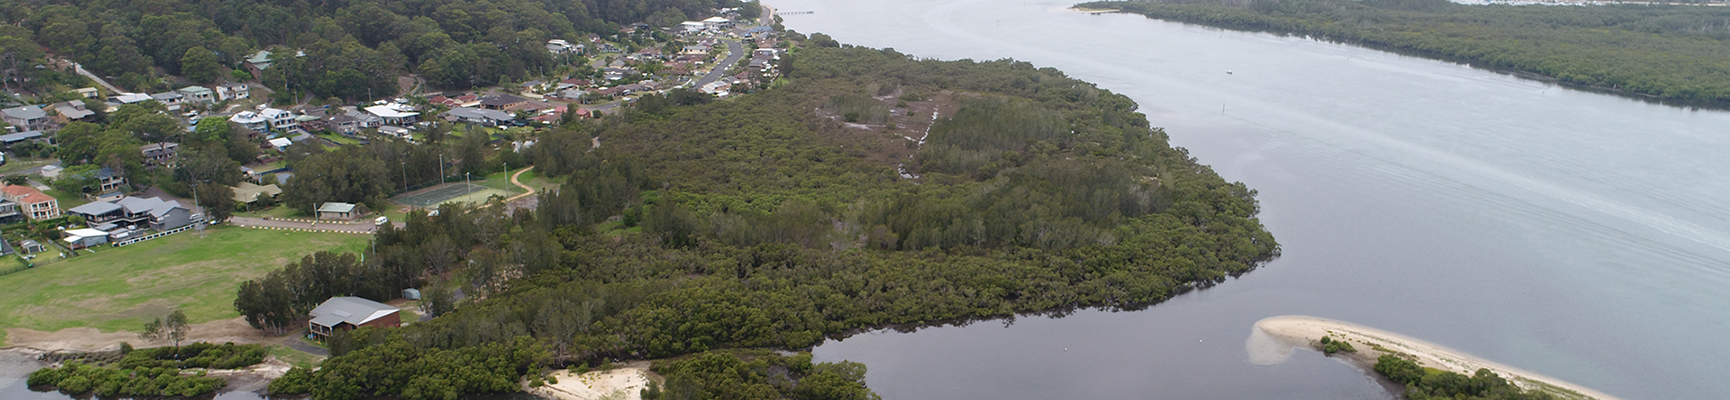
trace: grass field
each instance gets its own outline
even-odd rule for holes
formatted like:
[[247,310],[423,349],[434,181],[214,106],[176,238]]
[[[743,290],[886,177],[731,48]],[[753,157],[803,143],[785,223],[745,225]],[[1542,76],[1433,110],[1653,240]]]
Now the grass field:
[[67,210],[90,202],[91,201],[80,195],[68,193],[59,190],[49,189],[41,192],[57,199],[60,209]]
[[[359,251],[371,237],[366,235],[295,232],[226,227],[207,230],[207,238],[190,231],[121,248],[102,247],[81,256],[0,277],[0,319],[0,328],[24,328],[47,331],[76,327],[93,327],[103,331],[136,330],[147,320],[161,316],[178,307],[185,311],[193,324],[238,316],[232,306],[238,282],[259,277],[292,261],[319,250]],[[42,257],[54,257],[50,251]]]

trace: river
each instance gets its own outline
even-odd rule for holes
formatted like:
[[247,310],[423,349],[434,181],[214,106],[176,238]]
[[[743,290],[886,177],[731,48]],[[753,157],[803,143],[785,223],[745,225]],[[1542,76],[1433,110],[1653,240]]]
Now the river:
[[1243,345],[1256,319],[1298,313],[1343,320],[1397,332],[1627,398],[1721,398],[1730,394],[1730,353],[1730,295],[1730,206],[1729,149],[1730,113],[1680,108],[1570,89],[1470,67],[1300,38],[1228,31],[1122,15],[1093,15],[1065,10],[1073,2],[1045,0],[775,0],[780,11],[815,13],[783,16],[789,30],[827,33],[840,41],[938,59],[1019,59],[1054,68],[1136,99],[1154,125],[1226,177],[1259,190],[1264,222],[1283,244],[1283,257],[1238,279],[1136,312],[1083,311],[1063,318],[1025,317],[1013,322],[863,334],[817,347],[819,361],[847,359],[868,364],[867,384],[889,399],[1204,398],[1271,399],[1391,398],[1361,371],[1309,351],[1281,365],[1249,364]]

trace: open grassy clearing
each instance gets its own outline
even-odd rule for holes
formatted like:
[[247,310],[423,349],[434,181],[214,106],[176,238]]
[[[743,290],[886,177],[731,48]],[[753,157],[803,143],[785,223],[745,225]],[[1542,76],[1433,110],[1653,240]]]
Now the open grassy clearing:
[[[291,232],[227,227],[209,229],[205,238],[192,231],[121,248],[99,247],[94,255],[83,251],[81,256],[0,277],[0,323],[0,328],[22,328],[51,331],[75,327],[92,327],[103,331],[138,330],[146,320],[164,315],[177,306],[184,310],[193,324],[238,316],[232,306],[238,282],[258,277],[291,261],[320,250],[358,251],[364,247],[370,236],[334,233]],[[42,257],[54,257],[51,251]]]

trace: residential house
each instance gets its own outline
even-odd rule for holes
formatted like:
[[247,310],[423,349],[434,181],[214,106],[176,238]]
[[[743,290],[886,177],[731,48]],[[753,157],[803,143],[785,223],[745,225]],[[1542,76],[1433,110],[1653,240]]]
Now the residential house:
[[378,128],[378,132],[381,134],[401,138],[408,139],[412,137],[412,134],[410,130],[402,127],[386,125]]
[[62,215],[57,199],[47,195],[32,187],[17,185],[6,185],[0,188],[0,197],[18,204],[22,213],[28,218],[34,220],[41,220],[57,218]]
[[359,132],[361,128],[361,119],[348,114],[338,114],[326,117],[322,123],[323,128],[346,135],[353,135]]
[[480,103],[483,108],[494,110],[503,110],[509,108],[520,106],[527,103],[529,99],[507,94],[500,94],[496,95],[491,95],[480,98]]
[[263,70],[267,69],[271,64],[271,53],[268,51],[260,50],[260,51],[246,58],[243,62],[243,67],[251,73],[257,79],[262,79]]
[[279,151],[283,151],[294,142],[287,138],[274,138],[267,141],[270,146],[275,149]]
[[334,202],[327,202],[321,204],[316,212],[319,219],[343,220],[353,220],[367,213],[366,207],[362,204],[358,204]]
[[371,106],[365,108],[366,113],[370,114],[379,118],[384,124],[401,125],[411,124],[417,121],[419,113],[414,111],[412,106],[401,104],[391,103],[391,104]]
[[74,89],[74,92],[80,95],[85,98],[97,98],[100,96],[100,92],[97,88],[93,87],[88,87],[84,88]]
[[495,110],[464,107],[452,108],[445,113],[447,121],[482,125],[485,126],[495,126],[509,123],[510,121],[514,120],[514,115],[501,111]]
[[97,179],[100,184],[98,193],[105,193],[116,192],[122,189],[126,184],[125,178],[115,173],[111,168],[103,167],[97,171]]
[[145,164],[151,166],[172,166],[173,161],[177,155],[179,144],[170,142],[161,142],[140,146],[140,150]]
[[352,330],[361,327],[393,328],[400,326],[400,309],[379,302],[357,297],[332,297],[309,312],[309,332],[321,339],[340,331]]
[[69,248],[76,250],[108,243],[108,232],[92,229],[85,228],[68,230],[64,232],[66,236],[63,240],[67,243]]
[[218,101],[225,101],[246,99],[250,98],[250,89],[248,84],[242,83],[233,83],[219,86],[215,90]]
[[0,135],[0,147],[10,148],[14,145],[27,142],[36,141],[40,141],[47,140],[42,131],[30,131]]
[[733,21],[718,16],[708,18],[702,21],[703,29],[710,30],[716,30],[729,29],[734,25]]
[[56,120],[62,124],[69,123],[73,121],[83,121],[88,122],[92,120],[96,112],[88,110],[84,102],[80,101],[67,101],[69,102],[54,103],[52,107],[57,115]]
[[233,198],[236,202],[250,204],[263,200],[273,200],[282,193],[282,189],[276,184],[271,184],[262,186],[249,182],[241,181],[233,189],[234,194]]
[[256,112],[250,111],[242,111],[229,118],[229,121],[242,126],[244,128],[261,132],[269,130],[269,120],[263,116]]
[[295,114],[289,111],[273,108],[265,108],[256,114],[267,121],[270,130],[289,132],[293,132],[299,129]]
[[214,104],[217,100],[216,92],[204,86],[189,86],[177,90],[185,96],[183,101],[190,103]]
[[0,199],[0,224],[10,224],[25,221],[24,213],[20,212],[18,203],[5,199]]
[[680,25],[678,33],[683,34],[689,34],[701,32],[705,29],[705,24],[701,21],[683,21]]
[[0,110],[0,119],[9,124],[23,130],[47,130],[52,127],[52,121],[44,110],[40,106],[32,105],[27,105],[16,107]]
[[96,201],[72,208],[68,212],[82,217],[90,225],[111,224],[118,226],[123,225],[135,228],[146,228],[162,231],[172,230],[192,224],[191,210],[177,201],[157,198],[125,197],[115,201]]
[[148,95],[154,100],[167,106],[167,109],[172,111],[179,110],[181,106],[185,101],[185,95],[179,92],[172,91],[153,94]]
[[551,39],[546,45],[547,50],[552,54],[556,55],[577,54],[581,54],[585,47],[580,44],[573,44],[567,41],[560,39]]

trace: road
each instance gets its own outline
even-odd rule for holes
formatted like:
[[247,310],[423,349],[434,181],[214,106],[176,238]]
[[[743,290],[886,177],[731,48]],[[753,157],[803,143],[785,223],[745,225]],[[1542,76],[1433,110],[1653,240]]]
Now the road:
[[106,81],[82,68],[81,64],[75,63],[71,63],[74,67],[75,72],[91,79],[101,86],[108,89],[112,93],[122,93],[126,92],[110,84]]
[[744,55],[744,50],[742,45],[736,41],[726,41],[729,49],[729,55],[722,61],[714,66],[709,73],[693,84],[692,89],[699,89],[708,84],[717,80],[726,73],[727,69],[739,61]]

